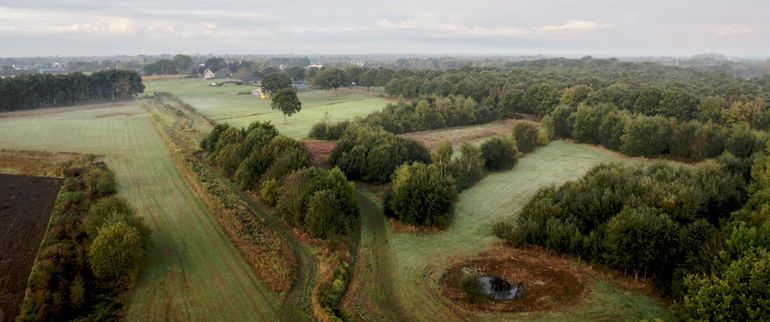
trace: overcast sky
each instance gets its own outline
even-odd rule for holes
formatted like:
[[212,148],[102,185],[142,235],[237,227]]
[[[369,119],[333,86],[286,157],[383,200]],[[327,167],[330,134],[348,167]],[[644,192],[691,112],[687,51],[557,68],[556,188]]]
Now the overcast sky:
[[442,55],[473,54],[512,55],[681,56],[703,53],[720,53],[731,56],[770,56],[770,0],[554,0],[495,1],[489,0],[454,1],[450,0],[310,1],[283,0],[263,1],[196,1],[192,0],[148,1],[144,0],[124,1],[0,0],[0,56],[100,55],[181,53],[196,54],[419,54]]

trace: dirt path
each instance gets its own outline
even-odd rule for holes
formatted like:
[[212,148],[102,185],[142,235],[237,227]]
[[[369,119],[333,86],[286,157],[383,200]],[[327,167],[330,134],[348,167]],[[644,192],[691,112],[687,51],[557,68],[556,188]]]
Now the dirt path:
[[359,321],[405,321],[412,320],[402,307],[394,289],[392,281],[393,271],[393,265],[390,253],[386,223],[381,208],[362,192],[357,192],[357,202],[361,211],[361,240],[359,244],[355,274],[341,305],[346,317]]
[[268,212],[264,207],[254,200],[252,196],[242,191],[235,185],[229,181],[225,180],[231,190],[239,195],[247,204],[252,211],[257,215],[275,231],[284,236],[289,242],[293,250],[298,261],[297,279],[291,289],[285,294],[281,309],[282,320],[289,321],[312,321],[312,306],[311,301],[312,289],[316,283],[317,275],[317,263],[314,254],[314,250],[309,246],[304,244],[296,238],[290,228],[277,218]]

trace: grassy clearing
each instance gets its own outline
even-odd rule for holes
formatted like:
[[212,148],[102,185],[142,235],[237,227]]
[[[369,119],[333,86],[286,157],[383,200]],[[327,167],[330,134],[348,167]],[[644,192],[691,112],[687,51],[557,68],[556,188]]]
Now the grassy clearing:
[[441,143],[448,141],[452,144],[453,148],[458,149],[463,143],[480,144],[484,141],[492,137],[498,136],[511,135],[513,127],[516,123],[527,122],[537,125],[537,123],[530,121],[510,119],[506,119],[484,124],[425,131],[415,132],[403,134],[400,136],[415,140],[426,146],[428,149],[433,150]]
[[[462,193],[456,206],[454,222],[446,231],[429,235],[390,233],[390,245],[396,269],[392,277],[400,301],[415,320],[436,320],[445,321],[466,319],[483,320],[515,319],[576,320],[614,320],[627,317],[658,317],[666,310],[644,295],[632,293],[624,293],[607,284],[595,288],[585,303],[568,312],[556,312],[545,315],[499,314],[486,313],[479,315],[451,303],[442,296],[438,281],[445,268],[457,261],[474,256],[500,241],[492,235],[492,224],[503,219],[510,219],[539,188],[550,185],[559,185],[569,180],[576,180],[599,163],[617,161],[631,163],[640,162],[636,159],[619,158],[614,154],[587,146],[561,141],[555,141],[520,160],[513,170],[491,174],[472,188]],[[623,294],[622,299],[614,299],[619,294]],[[576,311],[584,314],[572,315]]]
[[373,92],[340,90],[336,92],[332,91],[299,91],[299,97],[303,105],[302,110],[288,119],[288,123],[284,123],[283,114],[279,111],[273,111],[270,107],[270,100],[265,100],[246,94],[237,95],[241,92],[249,92],[254,89],[254,85],[226,85],[214,87],[209,85],[212,80],[187,79],[154,81],[146,83],[145,93],[151,94],[155,91],[170,92],[195,107],[198,111],[219,122],[225,122],[238,127],[245,126],[255,121],[271,121],[282,134],[295,138],[304,138],[312,126],[323,118],[327,111],[331,117],[332,121],[339,121],[367,115],[384,108],[387,102],[384,98],[379,97]]
[[153,230],[154,247],[148,255],[148,265],[130,301],[126,319],[131,320],[252,320],[276,320],[278,305],[276,297],[257,277],[199,199],[181,176],[145,111],[138,106],[139,101],[108,109],[77,110],[60,113],[7,118],[0,118],[0,148],[103,154],[107,163],[117,176],[120,194],[128,199]]

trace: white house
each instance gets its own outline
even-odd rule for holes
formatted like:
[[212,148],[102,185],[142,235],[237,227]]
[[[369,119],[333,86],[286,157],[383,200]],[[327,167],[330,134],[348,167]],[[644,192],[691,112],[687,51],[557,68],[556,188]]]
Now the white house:
[[207,68],[203,73],[203,79],[212,79],[216,78],[216,74],[214,72]]

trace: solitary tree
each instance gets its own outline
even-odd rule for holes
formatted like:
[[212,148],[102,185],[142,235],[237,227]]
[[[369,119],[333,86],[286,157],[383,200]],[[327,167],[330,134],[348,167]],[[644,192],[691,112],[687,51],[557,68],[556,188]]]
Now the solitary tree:
[[516,154],[517,152],[512,143],[501,138],[492,138],[481,145],[482,154],[485,161],[485,167],[487,170],[494,171],[513,168],[517,161]]
[[277,91],[275,95],[272,97],[272,101],[271,106],[273,110],[277,109],[282,111],[284,115],[284,120],[287,124],[287,117],[291,115],[300,111],[302,105],[297,95],[295,90],[290,88],[285,88]]

